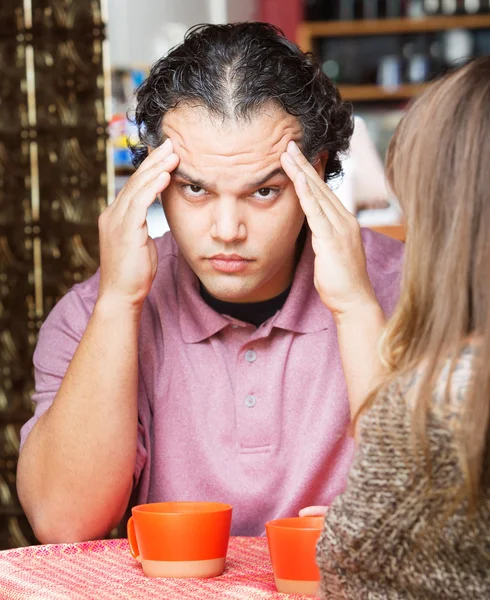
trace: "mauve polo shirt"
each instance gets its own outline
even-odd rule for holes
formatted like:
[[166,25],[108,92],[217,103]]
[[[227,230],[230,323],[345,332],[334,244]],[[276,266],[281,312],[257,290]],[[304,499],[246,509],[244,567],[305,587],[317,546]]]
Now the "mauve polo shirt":
[[[156,277],[143,309],[139,341],[139,437],[134,478],[137,503],[171,500],[209,500],[233,504],[232,535],[263,535],[266,520],[297,515],[299,509],[311,505],[326,505],[343,490],[354,451],[354,442],[348,434],[349,407],[333,317],[321,301],[313,283],[314,254],[308,234],[288,298],[282,308],[258,328],[214,311],[200,296],[198,279],[180,254],[170,232],[157,240],[159,263]],[[99,273],[85,282],[74,286],[50,313],[41,330],[35,354],[35,414],[21,430],[21,444],[53,400],[83,334],[97,298]],[[382,308],[390,315],[398,298],[403,244],[368,230],[363,230],[369,275]]]

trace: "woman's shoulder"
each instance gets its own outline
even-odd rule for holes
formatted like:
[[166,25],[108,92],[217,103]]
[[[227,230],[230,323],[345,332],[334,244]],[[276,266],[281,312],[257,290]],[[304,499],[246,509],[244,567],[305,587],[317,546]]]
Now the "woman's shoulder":
[[[435,417],[440,417],[445,419],[449,417],[457,421],[464,408],[464,403],[473,381],[475,369],[475,361],[478,352],[476,343],[468,343],[452,356],[446,358],[435,372],[434,380],[428,380],[423,365],[414,377],[413,390],[420,391],[419,386],[427,385],[431,387],[429,412]],[[409,402],[412,394],[407,395]]]
[[467,342],[455,356],[447,357],[435,372],[435,376],[431,380],[427,376],[427,365],[423,364],[417,369],[394,380],[388,387],[381,391],[366,416],[366,421],[388,418],[392,422],[396,420],[402,420],[410,428],[410,416],[415,408],[415,403],[420,401],[421,396],[425,395],[430,401],[427,407],[428,415],[449,425],[458,421],[464,406],[464,402],[472,383],[475,370],[475,359],[478,353],[477,344]]
[[435,407],[441,405],[448,404],[456,408],[461,407],[468,390],[471,385],[475,368],[475,359],[477,355],[477,347],[475,343],[468,343],[461,349],[460,353],[451,359],[447,359],[444,363],[435,382],[433,393],[433,402]]

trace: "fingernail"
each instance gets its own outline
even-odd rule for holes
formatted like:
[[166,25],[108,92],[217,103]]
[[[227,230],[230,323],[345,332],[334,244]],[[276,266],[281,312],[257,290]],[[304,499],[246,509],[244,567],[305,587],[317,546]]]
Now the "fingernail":
[[288,143],[288,145],[287,150],[292,154],[300,154],[300,150],[296,143],[292,140]]
[[162,149],[167,149],[171,147],[171,142],[170,138],[167,138],[166,140],[161,146]]
[[285,152],[282,157],[285,162],[290,166],[294,166],[295,164],[293,158],[286,152]]

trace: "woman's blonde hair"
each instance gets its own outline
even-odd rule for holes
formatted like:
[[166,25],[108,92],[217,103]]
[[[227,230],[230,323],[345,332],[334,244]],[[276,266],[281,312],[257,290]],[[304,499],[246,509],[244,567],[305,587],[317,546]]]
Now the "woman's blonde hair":
[[[423,365],[423,379],[413,400],[413,430],[418,439],[426,440],[426,424],[433,389],[442,367],[449,357],[453,368],[469,338],[478,341],[478,351],[473,364],[472,380],[461,403],[461,419],[457,442],[459,458],[465,481],[461,491],[474,509],[479,494],[488,433],[490,398],[490,56],[476,60],[436,82],[413,103],[397,128],[387,153],[387,174],[389,182],[404,210],[407,232],[404,268],[400,300],[384,334],[381,352],[389,373],[383,384],[383,388],[401,376],[412,373]],[[379,392],[379,388],[369,396],[365,406],[369,406]]]

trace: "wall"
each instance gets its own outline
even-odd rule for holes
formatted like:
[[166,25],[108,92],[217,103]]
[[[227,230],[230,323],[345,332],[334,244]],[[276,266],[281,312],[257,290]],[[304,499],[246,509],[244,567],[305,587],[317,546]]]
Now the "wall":
[[111,47],[111,64],[116,67],[138,66],[150,64],[167,52],[169,48],[180,42],[186,30],[191,26],[197,23],[252,20],[256,17],[259,0],[136,0],[108,0],[109,18],[108,35]]
[[73,285],[92,275],[98,265],[98,217],[106,205],[108,191],[106,139],[104,47],[105,29],[101,21],[100,0],[82,5],[54,0],[10,3],[11,9],[0,9],[0,61],[3,81],[0,89],[0,296],[0,549],[34,543],[35,539],[20,506],[16,491],[16,470],[20,427],[31,417],[33,385],[32,355],[42,323],[59,298]]
[[207,0],[139,0],[135,2],[130,0],[108,0],[109,14],[108,35],[111,47],[111,65],[119,67],[147,65],[153,62],[179,41],[187,28],[194,24],[208,21],[210,17],[210,12]]

